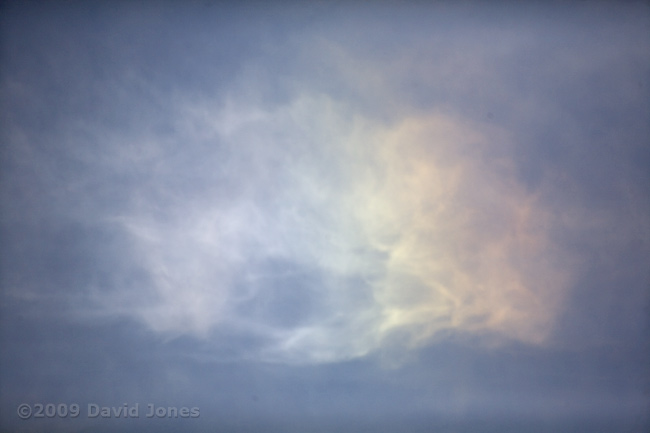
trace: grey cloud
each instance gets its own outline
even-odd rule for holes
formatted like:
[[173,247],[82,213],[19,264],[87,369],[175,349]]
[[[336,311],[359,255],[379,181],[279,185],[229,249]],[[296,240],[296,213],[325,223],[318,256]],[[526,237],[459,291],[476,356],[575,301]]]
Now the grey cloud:
[[[522,431],[541,418],[539,425],[555,431],[645,429],[647,401],[648,201],[648,15],[646,5],[454,6],[339,5],[246,7],[222,6],[10,7],[3,10],[1,87],[3,149],[1,155],[2,413],[13,414],[20,401],[57,400],[123,404],[123,400],[202,405],[207,411],[196,429],[287,431],[398,430]],[[463,176],[452,198],[440,194],[429,210],[418,201],[437,192],[436,173],[452,173],[455,166]],[[430,276],[439,286],[454,275],[469,276],[467,285],[456,283],[454,297],[422,289]],[[434,237],[441,246],[436,262],[464,272],[434,272],[426,266]],[[517,280],[532,290],[470,290],[482,278],[501,288]],[[388,305],[399,325],[378,336]],[[63,424],[60,430],[112,428],[113,424]],[[2,427],[38,430],[45,424],[19,424],[3,416]],[[523,339],[544,334],[542,346],[513,342],[502,335]],[[443,203],[453,218],[436,220],[433,205]],[[122,426],[135,430],[173,427],[161,424]],[[386,246],[402,247],[401,262]],[[395,290],[377,291],[388,280]],[[425,179],[418,188],[412,173]]]

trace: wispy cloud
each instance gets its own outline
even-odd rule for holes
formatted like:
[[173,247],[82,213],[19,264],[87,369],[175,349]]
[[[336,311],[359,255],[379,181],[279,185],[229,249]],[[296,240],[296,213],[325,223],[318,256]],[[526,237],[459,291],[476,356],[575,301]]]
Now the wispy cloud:
[[[335,13],[312,27],[296,25],[280,37],[276,26],[261,22],[248,39],[240,34],[241,52],[227,49],[210,30],[187,34],[187,51],[172,45],[173,56],[218,72],[228,59],[228,75],[211,77],[192,70],[192,80],[175,80],[186,71],[175,63],[149,81],[147,73],[157,64],[151,51],[144,59],[118,57],[113,77],[104,79],[90,72],[72,84],[64,60],[49,60],[65,84],[79,94],[86,88],[105,103],[98,110],[86,100],[66,99],[66,109],[47,120],[58,127],[53,139],[23,125],[11,124],[12,159],[29,170],[11,172],[16,185],[30,191],[19,198],[48,216],[101,227],[120,241],[120,259],[108,278],[89,278],[66,294],[80,316],[129,317],[164,337],[191,335],[217,344],[224,332],[251,338],[244,352],[263,359],[296,362],[326,362],[361,356],[375,351],[421,347],[452,331],[492,340],[510,339],[540,345],[550,337],[580,268],[575,266],[579,253],[560,238],[563,234],[611,229],[623,244],[635,235],[613,222],[622,212],[614,211],[590,215],[588,178],[579,166],[564,167],[561,156],[588,149],[595,133],[557,94],[576,87],[571,104],[593,86],[579,87],[583,75],[595,81],[617,75],[606,68],[612,59],[628,61],[624,69],[632,82],[642,75],[630,64],[647,64],[646,53],[605,36],[618,33],[616,25],[597,35],[589,26],[575,30],[554,22],[552,30],[514,20],[501,27],[461,21],[458,28],[444,24],[460,12],[445,8],[419,15],[416,9],[397,10],[394,22],[378,16],[342,18]],[[620,184],[638,204],[627,215],[643,230],[648,203],[631,180]],[[623,108],[627,99],[639,105],[635,85],[619,85],[607,96]],[[28,87],[18,73],[3,86],[9,100],[24,100]],[[58,141],[52,158],[29,143]],[[584,31],[595,33],[600,51],[578,56],[596,43],[581,36]],[[578,186],[584,189],[578,199],[562,190]],[[546,143],[548,125],[561,125]],[[566,43],[547,38],[548,33],[564,35]],[[127,13],[121,25],[135,34]],[[106,51],[115,56],[120,47],[108,44]],[[194,17],[205,30],[212,24]],[[530,57],[531,48],[544,61]],[[604,165],[605,156],[590,161]],[[636,30],[621,37],[632,40]],[[628,164],[629,155],[616,160]]]
[[[129,206],[107,218],[129,234],[133,243],[132,258],[146,277],[131,285],[93,292],[89,305],[103,314],[133,317],[157,333],[173,336],[188,334],[210,339],[213,331],[224,328],[261,337],[256,357],[293,362],[324,362],[359,356],[389,345],[416,347],[434,340],[441,331],[455,330],[540,343],[548,336],[570,273],[554,260],[554,247],[546,232],[552,218],[537,198],[517,183],[509,154],[508,135],[502,130],[433,112],[387,124],[352,113],[345,105],[322,95],[304,95],[269,112],[256,107],[208,106],[204,103],[180,111],[178,140],[185,144],[176,154],[155,145],[147,162],[130,159],[131,169],[145,174],[150,180],[128,185]],[[125,164],[122,156],[112,163]]]

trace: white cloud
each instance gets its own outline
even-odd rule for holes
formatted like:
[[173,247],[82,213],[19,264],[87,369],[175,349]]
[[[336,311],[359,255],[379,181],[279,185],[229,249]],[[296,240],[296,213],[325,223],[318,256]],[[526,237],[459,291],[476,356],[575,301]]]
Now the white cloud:
[[[326,362],[360,356],[397,341],[406,347],[417,347],[449,329],[472,333],[498,335],[538,344],[547,337],[567,282],[566,273],[551,257],[552,246],[547,239],[549,216],[540,203],[516,184],[507,153],[507,135],[493,128],[461,121],[436,113],[408,118],[388,127],[350,113],[349,108],[324,96],[305,95],[291,104],[263,112],[258,108],[201,109],[184,111],[178,123],[195,125],[181,138],[190,156],[196,143],[213,143],[191,159],[161,153],[153,181],[134,185],[132,192],[138,199],[130,209],[114,218],[134,241],[133,259],[148,274],[148,287],[127,287],[104,293],[94,300],[106,312],[130,316],[161,335],[194,335],[209,339],[215,329],[226,328],[263,337],[264,344],[252,351],[263,359],[287,362]],[[192,172],[195,183],[176,188],[173,180]],[[237,186],[234,190],[223,189],[223,184]]]

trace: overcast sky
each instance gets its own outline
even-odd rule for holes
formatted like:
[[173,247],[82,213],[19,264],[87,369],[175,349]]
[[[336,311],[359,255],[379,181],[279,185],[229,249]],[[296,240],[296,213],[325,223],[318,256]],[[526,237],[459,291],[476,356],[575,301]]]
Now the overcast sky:
[[[650,424],[650,6],[639,2],[526,3],[436,2],[391,3],[352,2],[134,3],[3,4],[0,14],[0,237],[1,328],[0,379],[0,428],[24,432],[89,431],[396,432],[645,431]],[[17,408],[22,404],[80,404],[79,418],[19,419]],[[140,419],[87,418],[87,404],[116,407],[140,404]],[[148,405],[201,408],[199,418],[147,418],[143,414]]]

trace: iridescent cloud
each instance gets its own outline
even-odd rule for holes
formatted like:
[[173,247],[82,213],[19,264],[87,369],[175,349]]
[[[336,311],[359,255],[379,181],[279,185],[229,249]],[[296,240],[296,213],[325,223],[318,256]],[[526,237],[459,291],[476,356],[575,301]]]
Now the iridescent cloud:
[[[552,217],[537,197],[517,183],[509,154],[512,150],[507,131],[434,112],[382,123],[354,112],[344,104],[318,94],[303,95],[287,105],[268,110],[231,104],[211,109],[209,103],[186,105],[178,116],[178,139],[187,141],[186,150],[173,155],[156,146],[146,160],[123,154],[118,160],[151,175],[150,181],[137,184],[131,191],[130,208],[109,218],[132,236],[135,258],[146,276],[143,288],[126,287],[103,293],[94,301],[104,313],[130,315],[165,336],[194,335],[210,339],[220,328],[257,337],[259,342],[255,357],[292,362],[328,362],[360,356],[385,347],[414,348],[428,343],[447,330],[539,344],[548,336],[570,276],[557,260],[547,233]],[[189,172],[191,188],[175,187]]]

